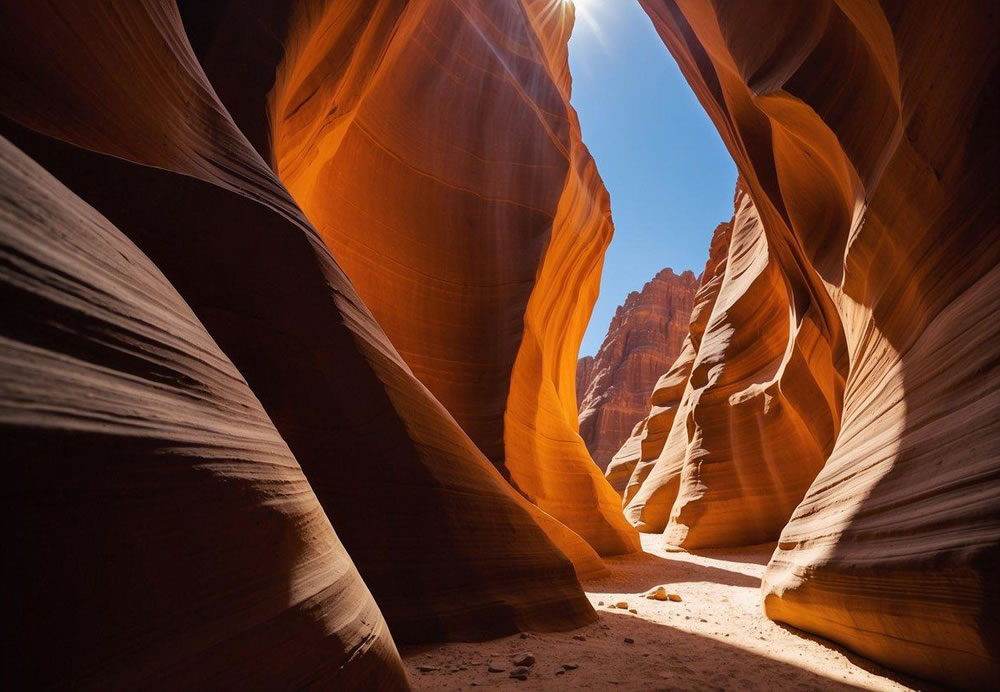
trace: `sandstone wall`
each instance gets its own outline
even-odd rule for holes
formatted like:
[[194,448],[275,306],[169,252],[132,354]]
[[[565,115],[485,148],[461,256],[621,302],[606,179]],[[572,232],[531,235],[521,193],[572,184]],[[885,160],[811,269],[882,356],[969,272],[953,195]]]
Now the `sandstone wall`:
[[14,656],[5,656],[5,679],[17,688],[163,689],[332,686],[346,688],[406,688],[406,676],[382,615],[326,517],[303,472],[239,373],[160,271],[122,233],[4,139],[0,138],[0,298],[5,310],[0,332],[0,424],[8,484],[3,507],[9,524],[4,556],[9,567],[6,627]]
[[[197,26],[196,43],[224,92],[243,96],[232,101],[235,119],[220,102],[185,33],[181,15],[172,2],[150,1],[100,4],[43,2],[21,5],[0,27],[3,130],[109,219],[157,264],[242,374],[294,454],[399,641],[484,638],[525,628],[570,628],[595,618],[574,572],[591,573],[604,569],[592,548],[579,536],[516,494],[399,355],[317,234],[260,154],[267,154],[266,140],[248,141],[235,118],[257,133],[278,59],[264,40],[257,61],[229,62],[214,57],[219,45],[246,45],[246,37],[275,29],[249,8],[208,17],[196,14],[202,4],[186,5],[190,26]],[[260,3],[289,16],[288,27],[331,9],[316,4]],[[367,11],[399,9],[397,4],[363,4],[352,17],[369,27]],[[339,655],[341,642],[329,642],[332,659]]]
[[[985,686],[1000,675],[995,587],[1000,575],[1000,416],[1000,371],[996,363],[1000,244],[997,187],[998,56],[996,8],[989,2],[922,3],[849,1],[804,3],[641,0],[647,12],[722,135],[745,181],[763,232],[754,254],[779,268],[788,305],[787,320],[816,383],[844,376],[842,411],[833,449],[782,533],[765,578],[765,609],[770,616],[837,641],[888,665],[958,686]],[[684,517],[712,507],[691,493],[673,509],[667,534],[673,541],[700,541]],[[734,481],[705,476],[705,500]],[[732,339],[739,339],[744,324],[757,335],[757,320],[734,319]],[[734,430],[733,440],[762,432],[760,424]],[[803,429],[815,433],[825,420],[803,419]],[[786,396],[795,391],[779,379],[779,391]]]

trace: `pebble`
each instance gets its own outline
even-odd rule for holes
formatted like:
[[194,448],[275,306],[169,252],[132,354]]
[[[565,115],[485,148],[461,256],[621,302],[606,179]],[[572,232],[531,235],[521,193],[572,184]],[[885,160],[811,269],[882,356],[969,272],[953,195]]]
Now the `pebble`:
[[623,641],[627,644],[633,644],[634,642],[633,638],[625,637]]
[[425,673],[437,671],[438,669],[436,666],[422,665],[417,668],[421,673]]
[[565,663],[561,665],[563,669],[568,671],[569,670],[574,670],[580,667],[579,666],[579,665],[575,663]]
[[602,600],[600,601],[598,601],[598,606],[602,606],[604,605],[604,601]]
[[521,639],[525,639],[529,638],[529,635],[525,633],[521,632],[520,637]]
[[573,639],[579,641],[586,641],[586,636],[582,635],[575,635],[574,634]]
[[509,677],[515,679],[526,680],[530,671],[527,667],[522,666],[518,666],[511,670]]
[[629,612],[633,614],[638,614],[638,613],[637,609],[636,609],[632,608],[634,609],[629,609]]
[[682,600],[681,596],[678,594],[674,593],[670,593],[669,595],[668,593],[668,599],[673,602],[681,602]]
[[520,667],[529,667],[535,664],[536,660],[533,654],[526,652],[515,656],[513,660],[514,665]]
[[506,667],[496,663],[491,662],[488,666],[488,672],[493,673],[501,673],[506,671]]
[[620,601],[615,604],[615,607],[619,609],[627,609],[630,607],[629,606],[628,602],[624,601]]
[[657,600],[662,601],[668,600],[668,596],[664,586],[660,586],[655,589],[647,594],[646,598],[653,600]]

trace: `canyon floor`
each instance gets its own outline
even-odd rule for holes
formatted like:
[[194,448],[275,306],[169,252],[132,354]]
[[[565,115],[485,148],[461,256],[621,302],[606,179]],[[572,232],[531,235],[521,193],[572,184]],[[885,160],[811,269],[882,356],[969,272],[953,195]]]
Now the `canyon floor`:
[[[616,690],[900,690],[939,690],[944,688],[896,674],[827,642],[766,619],[760,605],[760,581],[774,544],[692,553],[663,551],[661,535],[641,534],[645,554],[605,559],[612,575],[583,584],[600,620],[586,627],[565,633],[529,633],[481,643],[458,643],[404,648],[402,652],[412,686],[417,690],[458,690],[489,688]],[[647,600],[641,595],[660,584],[683,598],[681,602]],[[510,678],[516,659],[529,652],[535,659],[524,681]],[[623,600],[638,613],[612,607]]]

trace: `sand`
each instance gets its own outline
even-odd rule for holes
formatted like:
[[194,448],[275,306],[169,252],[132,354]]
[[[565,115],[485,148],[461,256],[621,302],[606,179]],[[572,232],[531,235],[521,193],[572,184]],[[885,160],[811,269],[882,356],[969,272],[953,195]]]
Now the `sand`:
[[[942,688],[898,675],[829,643],[765,619],[760,606],[760,581],[774,544],[692,553],[663,551],[660,535],[642,534],[644,554],[606,559],[612,576],[583,584],[600,621],[572,632],[523,634],[486,642],[403,648],[402,652],[410,681],[415,690],[461,690],[498,687],[543,690],[824,690],[937,690]],[[524,681],[509,678],[517,654],[529,652],[537,659]],[[682,602],[662,602],[645,599],[641,594],[661,584],[682,597]],[[637,614],[607,606],[624,600]],[[564,664],[579,666],[560,673]],[[488,672],[491,663],[503,672]]]

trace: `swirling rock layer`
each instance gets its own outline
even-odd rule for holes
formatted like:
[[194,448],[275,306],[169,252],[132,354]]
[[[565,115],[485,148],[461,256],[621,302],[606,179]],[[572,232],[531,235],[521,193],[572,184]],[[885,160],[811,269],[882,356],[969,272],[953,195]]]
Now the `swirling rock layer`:
[[[836,403],[836,392],[822,385],[844,376],[841,418],[829,456],[785,527],[765,577],[765,608],[770,616],[837,641],[889,665],[950,684],[983,688],[1000,677],[997,585],[1000,576],[1000,370],[997,366],[1000,244],[997,195],[998,43],[996,8],[989,2],[928,3],[847,1],[802,3],[642,0],[642,4],[721,133],[744,178],[762,233],[747,231],[740,282],[746,290],[728,302],[724,283],[713,316],[725,305],[735,342],[755,340],[760,321],[740,314],[740,302],[761,300],[752,283],[766,278],[784,305],[788,336],[785,357],[759,359],[806,371],[820,388],[810,396]],[[667,531],[672,540],[700,542],[698,523],[723,524],[726,504],[712,520],[708,498],[723,495],[734,479],[714,476],[711,456],[692,487],[685,472]],[[814,408],[799,406],[798,375],[750,393],[751,417],[717,448],[747,439],[768,460],[783,451],[768,444],[769,397],[778,402],[777,414],[813,414]],[[694,403],[688,429],[709,430],[719,411],[713,396]],[[825,443],[831,417],[805,417],[795,429]],[[741,359],[716,348],[722,368],[742,368]],[[769,345],[778,331],[763,330],[760,337]],[[754,477],[749,483],[773,484],[770,478]],[[732,473],[753,461],[735,460]]]
[[585,388],[579,408],[580,434],[596,464],[603,472],[638,420],[649,409],[649,393],[662,373],[679,355],[686,335],[698,279],[689,270],[677,276],[669,267],[660,272],[644,285],[641,291],[633,291],[618,309],[609,326],[607,334],[595,358],[579,360],[577,368],[577,386]]
[[[248,141],[219,99],[186,37],[180,14],[171,2],[146,1],[101,4],[44,2],[21,5],[0,23],[3,90],[0,111],[29,130],[4,120],[2,129],[109,219],[156,263],[240,371],[294,454],[399,641],[483,638],[526,628],[569,628],[595,618],[573,571],[599,571],[603,566],[584,540],[515,493],[400,357],[329,252],[260,154],[269,155],[265,140]],[[287,27],[320,15],[340,17],[345,4],[265,3],[230,14],[243,22],[217,24],[212,16],[188,15],[197,43],[225,94],[234,94],[233,110],[253,135],[266,120],[267,90],[274,81],[275,57],[264,51],[259,60],[227,64],[214,52],[257,32],[270,36],[278,23],[265,22],[264,9],[285,13]],[[328,74],[355,74],[348,66],[331,61]],[[375,5],[361,2],[361,22]]]
[[607,555],[636,549],[638,539],[619,512],[617,499],[578,438],[574,390],[576,353],[597,290],[602,256],[612,233],[607,194],[585,147],[569,99],[569,79],[565,46],[572,24],[571,5],[540,0],[475,2],[358,3],[342,11],[305,14],[295,22],[270,100],[274,159],[280,177],[311,220],[408,366],[517,490]]
[[336,535],[295,459],[242,378],[163,275],[118,230],[6,141],[0,138],[0,301],[5,306],[0,342],[0,423],[7,473],[4,508],[10,530],[6,538],[8,640],[19,655],[5,658],[5,679],[17,688],[172,689],[197,687],[295,689],[307,687],[406,688],[405,673],[380,611]]

